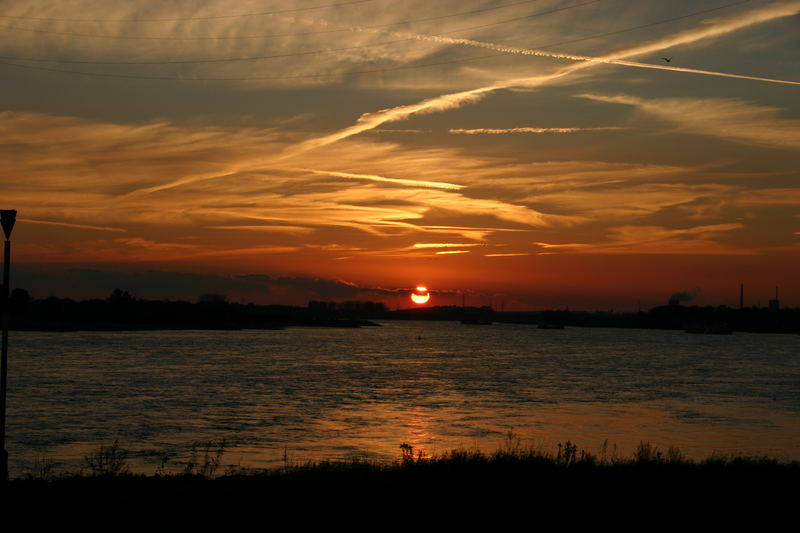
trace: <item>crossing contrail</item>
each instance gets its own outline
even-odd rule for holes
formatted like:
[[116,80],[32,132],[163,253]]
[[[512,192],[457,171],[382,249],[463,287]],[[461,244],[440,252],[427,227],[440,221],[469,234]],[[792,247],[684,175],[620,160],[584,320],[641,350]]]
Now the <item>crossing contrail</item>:
[[670,47],[688,44],[724,35],[751,26],[800,13],[800,0],[775,3],[756,9],[722,18],[691,29],[612,53],[597,57],[509,47],[492,43],[438,36],[414,35],[417,39],[438,42],[482,47],[503,52],[570,60],[576,62],[549,74],[507,80],[479,88],[442,95],[415,103],[362,114],[353,125],[328,135],[302,142],[278,158],[283,159],[325,146],[378,127],[386,123],[404,120],[414,115],[432,113],[453,109],[476,102],[497,91],[517,87],[538,87],[583,69],[602,64],[610,64],[658,70],[664,70],[793,85],[800,85],[800,82],[774,79],[663,65],[655,65],[631,61],[626,58],[647,54]]
[[[770,4],[763,7],[712,21],[697,27],[619,51],[597,57],[509,47],[497,44],[438,36],[414,35],[418,39],[481,47],[506,52],[569,60],[573,63],[548,74],[506,80],[482,87],[438,96],[415,103],[362,114],[352,125],[330,134],[304,141],[276,156],[269,156],[270,163],[278,162],[324,146],[330,145],[358,134],[375,129],[387,123],[401,121],[415,115],[442,112],[477,102],[497,91],[517,87],[532,88],[542,86],[586,68],[604,64],[609,64],[657,70],[664,70],[793,85],[800,85],[800,82],[734,74],[665,65],[656,65],[632,61],[627,58],[659,51],[670,47],[688,44],[716,37],[758,24],[800,13],[800,1],[793,0]],[[180,179],[148,189],[137,191],[147,193],[179,186],[196,181],[223,177],[219,175],[206,175]],[[222,175],[231,175],[234,170]]]
[[800,85],[798,81],[786,80],[745,75],[665,65],[644,63],[614,58],[615,54],[599,57],[546,51],[544,50],[510,47],[493,43],[463,39],[459,39],[436,36],[421,36],[417,36],[420,40],[431,41],[453,44],[459,44],[478,47],[510,54],[526,55],[570,60],[580,62],[598,63],[618,65],[641,68],[681,72],[750,80],[793,85]]

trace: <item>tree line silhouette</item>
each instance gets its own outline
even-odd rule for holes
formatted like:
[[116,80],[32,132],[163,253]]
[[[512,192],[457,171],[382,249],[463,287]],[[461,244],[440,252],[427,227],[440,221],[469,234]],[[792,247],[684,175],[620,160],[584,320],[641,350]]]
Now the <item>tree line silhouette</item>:
[[125,290],[116,289],[105,299],[77,300],[52,296],[42,299],[33,298],[25,289],[17,288],[9,296],[10,328],[18,330],[62,331],[79,330],[216,329],[278,329],[294,326],[353,327],[376,325],[372,320],[447,320],[486,324],[494,322],[589,327],[612,327],[658,329],[680,329],[697,333],[730,333],[734,331],[782,333],[800,333],[800,308],[775,309],[752,307],[737,309],[726,306],[700,306],[666,305],[638,312],[548,310],[540,311],[496,311],[489,307],[434,306],[391,310],[382,302],[360,301],[310,301],[307,306],[245,304],[228,301],[224,294],[202,294],[193,302],[178,300],[152,300],[137,298]]
[[279,329],[290,326],[314,326],[355,327],[373,324],[364,319],[378,314],[386,309],[383,304],[371,302],[347,302],[332,310],[314,305],[306,307],[283,305],[261,305],[229,302],[223,294],[204,294],[199,296],[196,302],[140,299],[121,289],[115,289],[108,298],[80,300],[52,296],[42,299],[35,299],[24,289],[16,288],[9,297],[12,330],[47,330],[51,331],[88,330],[207,329]]

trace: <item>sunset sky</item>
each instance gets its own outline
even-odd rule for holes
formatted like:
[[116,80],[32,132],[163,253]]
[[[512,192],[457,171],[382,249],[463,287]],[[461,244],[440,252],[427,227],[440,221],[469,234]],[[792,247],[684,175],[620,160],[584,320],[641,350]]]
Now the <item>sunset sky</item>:
[[370,299],[408,308],[408,291],[419,283],[431,288],[430,305],[466,303],[516,309],[562,308],[631,310],[665,303],[673,292],[699,290],[695,303],[738,305],[739,284],[744,282],[746,305],[766,305],[779,285],[782,306],[800,304],[800,1],[650,0],[425,0],[133,0],[0,0],[1,208],[19,210],[13,237],[14,283],[36,296],[105,297],[117,286],[145,298],[187,298],[214,291],[237,301],[304,304],[310,299]]

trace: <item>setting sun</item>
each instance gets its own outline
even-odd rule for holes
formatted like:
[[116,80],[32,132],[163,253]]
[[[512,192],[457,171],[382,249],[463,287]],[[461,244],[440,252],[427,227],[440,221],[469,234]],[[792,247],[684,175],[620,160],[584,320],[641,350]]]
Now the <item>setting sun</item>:
[[424,304],[428,302],[430,298],[430,294],[428,290],[425,286],[419,286],[416,287],[414,291],[411,293],[410,297],[413,302],[417,304]]

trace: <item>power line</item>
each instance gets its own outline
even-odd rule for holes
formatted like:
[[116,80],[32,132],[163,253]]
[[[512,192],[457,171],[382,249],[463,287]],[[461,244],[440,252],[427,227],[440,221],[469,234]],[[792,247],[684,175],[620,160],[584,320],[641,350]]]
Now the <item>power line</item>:
[[101,77],[148,80],[177,81],[265,81],[273,80],[329,78],[403,70],[445,65],[448,64],[489,58],[507,55],[502,53],[498,53],[458,60],[451,60],[420,65],[406,65],[376,69],[344,72],[345,73],[280,76],[254,77],[235,77],[213,78],[209,77],[197,78],[177,78],[173,76],[151,76],[116,74],[97,72],[78,71],[12,63],[0,61],[0,65],[12,66],[27,69],[87,76],[94,77]]
[[[33,28],[22,28],[15,26],[0,26],[0,29],[8,29],[49,34],[83,37],[128,40],[155,40],[178,41],[223,40],[238,40],[311,35],[335,33],[350,32],[352,28],[342,28],[301,32],[237,36],[172,37],[168,36],[134,36],[112,35],[102,35],[86,33],[66,32]],[[358,26],[364,29],[382,28],[451,18],[497,10],[520,5],[534,3],[542,0],[524,0],[503,5],[439,16],[405,20],[397,22],[376,25]]]
[[191,60],[145,61],[104,61],[82,60],[62,60],[42,58],[32,58],[0,56],[0,60],[25,61],[45,63],[75,64],[131,66],[197,64],[220,63],[253,61],[310,55],[328,53],[389,45],[404,42],[418,40],[412,37],[390,41],[338,48],[330,48],[270,55],[232,58],[214,58]]
[[[269,55],[229,58],[216,58],[189,60],[150,61],[106,61],[84,60],[67,60],[44,58],[35,58],[12,56],[0,56],[0,58],[9,61],[23,61],[68,64],[111,65],[162,65],[185,64],[220,63],[231,62],[252,61],[308,55],[313,55],[382,46],[417,40],[416,36],[401,39],[339,48],[325,49]],[[503,21],[432,34],[434,36],[438,36],[461,32],[509,22],[523,20],[568,10],[603,1],[604,0],[589,0],[582,3],[535,13]],[[358,32],[369,28],[365,27],[348,30]]]
[[288,13],[317,10],[340,7],[376,1],[374,0],[351,0],[351,1],[332,4],[305,7],[262,12],[239,14],[198,17],[158,18],[146,19],[148,18],[130,19],[86,19],[58,18],[5,15],[0,15],[0,18],[6,18],[20,20],[29,20],[59,22],[90,22],[94,23],[123,22],[167,22],[197,20],[209,20],[266,16]]
[[[483,55],[437,62],[413,65],[405,65],[375,69],[352,71],[342,73],[257,77],[222,77],[218,78],[208,77],[180,78],[173,76],[151,76],[80,71],[22,64],[5,61],[0,61],[0,65],[43,71],[95,77],[173,81],[267,81],[272,80],[330,78],[432,67],[495,58],[509,55],[509,53],[494,53]],[[537,46],[541,48],[548,48],[632,31],[668,23],[746,3],[753,0],[741,0],[739,1],[712,8],[631,27],[581,38]],[[305,52],[294,54],[320,53],[321,52]],[[18,60],[15,58],[1,58],[5,59]]]

